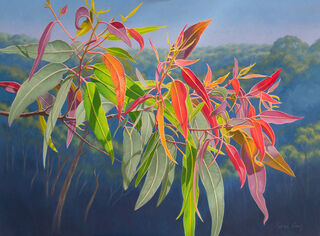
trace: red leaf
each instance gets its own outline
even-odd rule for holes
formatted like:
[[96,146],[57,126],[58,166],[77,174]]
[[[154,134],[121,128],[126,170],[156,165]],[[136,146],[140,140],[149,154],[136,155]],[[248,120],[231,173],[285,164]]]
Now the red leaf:
[[275,104],[280,104],[280,102],[274,99],[268,94],[264,92],[262,92],[261,91],[260,96],[263,101],[267,101],[272,103]]
[[253,161],[254,157],[250,157],[250,155],[244,146],[242,146],[241,150],[241,154],[243,161],[245,165],[248,176],[248,184],[251,195],[259,208],[262,212],[264,215],[264,225],[268,219],[268,212],[263,194],[265,190],[266,182],[266,173],[264,165],[260,166],[258,165]]
[[271,111],[265,111],[259,114],[260,118],[267,122],[267,123],[280,124],[290,123],[301,119],[304,117],[298,117],[292,116],[282,112],[273,110]]
[[181,45],[182,50],[179,52],[176,58],[177,59],[187,59],[187,58],[191,53],[196,46],[199,41],[201,36],[204,31],[208,26],[211,22],[212,21],[211,19],[209,20],[200,22],[188,28],[183,34],[183,39]]
[[189,68],[181,68],[181,72],[184,79],[188,85],[196,91],[207,105],[209,109],[209,114],[212,112],[213,108],[211,104],[207,93],[205,89],[205,88],[201,82]]
[[184,32],[186,27],[187,27],[187,24],[186,24],[180,33],[176,41],[176,45],[178,45],[175,47],[179,47],[183,39]]
[[254,106],[250,105],[249,108],[248,115],[249,119],[251,117],[255,117],[255,110]]
[[230,144],[225,144],[226,151],[232,163],[237,171],[238,172],[241,184],[241,188],[242,188],[245,182],[246,178],[246,169],[244,164],[238,153],[238,152],[234,146]]
[[175,64],[180,67],[183,67],[191,65],[199,61],[199,59],[195,60],[185,60],[177,59],[179,60],[175,60]]
[[240,88],[240,84],[238,79],[235,78],[231,80],[231,82],[232,86],[235,91],[236,96],[238,96]]
[[129,113],[138,106],[138,105],[151,98],[155,98],[153,97],[155,96],[149,94],[145,95],[141,97],[140,97],[133,102],[131,106],[127,109],[127,111],[122,114],[125,115]]
[[39,41],[38,50],[37,56],[35,60],[29,76],[29,80],[31,79],[39,65],[43,55],[46,47],[49,41],[51,33],[53,27],[56,22],[50,22],[46,27]]
[[180,124],[184,134],[185,139],[187,139],[188,127],[187,129],[188,117],[188,113],[186,105],[187,91],[186,87],[185,87],[184,83],[179,80],[176,80],[172,82],[171,91],[172,104],[177,118],[178,118]]
[[159,61],[159,56],[158,52],[156,48],[153,44],[149,38],[149,42],[152,48],[153,49],[156,56],[158,63]]
[[4,88],[7,92],[12,93],[17,93],[17,92],[21,86],[19,83],[6,81],[1,81],[0,83],[0,87]]
[[258,122],[261,126],[262,128],[270,138],[272,142],[272,145],[276,144],[275,143],[275,136],[273,130],[270,125],[263,120],[256,120],[256,122]]
[[204,83],[206,85],[204,86],[208,86],[211,82],[212,78],[212,73],[211,69],[207,63],[208,72],[207,70],[207,72]]
[[124,69],[120,61],[118,61],[115,57],[110,54],[105,53],[103,56],[104,63],[106,67],[109,71],[111,76],[111,78],[115,87],[115,91],[117,99],[118,111],[119,123],[123,106],[125,97],[126,87],[126,79]]
[[139,32],[134,29],[130,28],[129,27],[128,31],[131,37],[135,39],[139,44],[140,46],[140,51],[136,54],[138,54],[143,50],[144,46],[144,39]]
[[116,22],[107,23],[108,27],[108,31],[113,35],[119,38],[131,48],[132,48],[132,44],[130,39],[127,34],[127,31],[124,25],[120,22],[114,21]]
[[261,156],[260,157],[260,161],[262,161],[264,157],[265,153],[264,139],[263,138],[262,128],[260,124],[254,120],[250,120],[250,123],[255,127],[251,128],[250,127],[250,132],[254,142],[260,152]]
[[67,9],[68,5],[65,5],[61,10],[61,15],[65,15],[67,13]]
[[272,93],[278,86],[280,83],[281,79],[279,79],[279,81],[273,85],[273,86],[269,88],[268,93]]
[[79,20],[83,17],[89,18],[90,16],[89,10],[85,7],[81,7],[77,9],[75,19],[75,26],[77,30],[81,30],[81,27],[79,25]]
[[282,69],[279,69],[279,70],[272,75],[273,76],[268,77],[252,87],[248,94],[255,95],[259,94],[259,93],[264,91],[271,87],[275,82],[279,76]]

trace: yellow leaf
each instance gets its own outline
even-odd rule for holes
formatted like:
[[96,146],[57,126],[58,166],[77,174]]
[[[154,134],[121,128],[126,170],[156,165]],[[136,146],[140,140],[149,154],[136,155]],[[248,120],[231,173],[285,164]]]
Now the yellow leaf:
[[79,27],[82,29],[77,31],[77,36],[82,36],[88,33],[91,29],[91,25],[89,20],[87,18],[86,20],[82,22],[81,26]]
[[160,101],[159,104],[159,106],[157,114],[157,118],[159,133],[161,142],[163,146],[168,157],[176,164],[178,164],[174,159],[171,154],[167,146],[165,137],[164,126],[164,115],[163,117],[164,110],[162,101]]
[[251,65],[247,67],[246,67],[241,70],[240,71],[238,75],[238,77],[242,76],[248,73],[256,63],[255,63]]
[[[41,130],[43,135],[45,134],[46,125],[46,121],[44,117],[43,116],[39,116],[39,122]],[[52,141],[51,137],[49,138],[49,142],[48,144],[51,149],[56,152],[58,152],[58,151],[54,145]],[[41,104],[37,98],[36,102],[37,101],[39,111],[40,110],[42,110],[42,108]]]
[[137,11],[141,6],[143,2],[142,2],[134,9],[125,17],[126,19],[126,20],[135,14]]
[[211,87],[215,86],[222,83],[223,83],[228,76],[229,76],[230,72],[229,73],[219,78],[213,82],[208,85]]

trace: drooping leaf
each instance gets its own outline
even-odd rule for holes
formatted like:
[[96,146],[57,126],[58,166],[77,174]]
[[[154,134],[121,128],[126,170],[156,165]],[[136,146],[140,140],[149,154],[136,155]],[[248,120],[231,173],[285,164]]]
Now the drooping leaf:
[[[45,118],[42,116],[38,116],[40,128],[43,136],[45,135],[45,131],[47,124]],[[54,152],[58,152],[58,151],[54,145],[50,136],[48,144],[49,146]],[[40,99],[37,99],[37,103],[39,111],[40,110],[44,109],[43,108],[39,100]]]
[[115,87],[115,91],[117,99],[118,112],[119,122],[120,120],[121,114],[123,107],[126,90],[126,79],[124,70],[122,65],[120,61],[118,61],[115,57],[110,54],[105,53],[103,57],[104,62],[105,66],[109,71],[111,76],[111,78]]
[[134,177],[136,172],[136,170],[140,160],[143,148],[142,147],[142,142],[140,134],[134,129],[127,129],[129,130],[124,129],[123,132],[123,156],[121,166],[122,173],[123,179],[123,186],[125,190],[126,190]]
[[181,68],[181,72],[184,79],[187,84],[196,91],[207,105],[209,108],[210,113],[212,110],[212,106],[209,99],[208,95],[203,85],[200,81],[195,75],[189,68]]
[[45,66],[40,70],[34,74],[33,78],[30,82],[28,80],[23,83],[18,91],[16,96],[11,106],[9,117],[8,120],[10,126],[15,118],[16,119],[24,110],[28,106],[32,103],[40,96],[52,89],[59,83],[63,74],[69,69],[65,65],[61,64],[54,63]]
[[261,112],[259,116],[260,116],[261,119],[268,123],[278,124],[282,124],[291,123],[298,120],[302,119],[304,117],[297,117],[286,114],[286,113],[274,110],[270,110],[272,111],[265,111]]
[[260,160],[262,161],[265,155],[265,151],[264,140],[262,131],[262,127],[261,127],[260,123],[259,123],[255,121],[250,121],[251,125],[255,127],[251,128],[250,129],[250,133],[255,144],[260,152]]
[[123,58],[128,59],[133,62],[135,63],[135,61],[133,57],[131,56],[129,52],[119,47],[109,47],[105,48],[110,55],[111,53],[111,55]]
[[166,172],[161,184],[161,189],[158,200],[157,205],[158,206],[161,204],[169,192],[173,183],[174,179],[175,171],[175,164],[171,162],[168,162]]
[[[62,63],[66,61],[72,57],[73,51],[69,44],[61,40],[54,40],[56,41],[49,42],[46,47],[42,57],[42,60],[54,63]],[[1,49],[0,48],[0,52],[10,54],[16,54],[24,56],[28,58],[30,58],[34,59],[37,57],[38,43],[32,43],[34,44],[19,45],[11,46]]]
[[143,141],[143,145],[145,145],[148,141],[153,132],[153,129],[155,125],[155,116],[153,112],[151,111],[144,111],[146,112],[142,112],[141,121],[142,119],[143,129],[141,129],[141,136]]
[[279,76],[281,72],[281,69],[280,69],[274,73],[274,74],[269,77],[268,77],[252,87],[248,94],[254,95],[259,94],[259,93],[264,91],[271,87],[275,82]]
[[81,30],[83,28],[79,26],[79,22],[82,17],[84,17],[88,19],[90,16],[89,10],[85,7],[81,6],[83,7],[79,7],[76,12],[75,19],[75,26],[77,30]]
[[167,146],[166,137],[165,139],[164,121],[164,114],[163,116],[164,110],[164,106],[162,102],[159,102],[159,105],[157,113],[157,121],[160,138],[162,144],[164,148],[166,154],[171,160],[172,161],[176,164],[178,164],[171,154]]
[[55,101],[51,110],[47,121],[47,125],[45,131],[44,139],[43,144],[43,165],[45,168],[46,161],[47,149],[50,138],[54,128],[59,115],[63,105],[64,104],[68,94],[68,92],[70,88],[72,83],[72,78],[68,78],[63,81],[63,82],[57,94]]
[[187,138],[188,126],[187,128],[188,122],[188,114],[186,105],[187,91],[186,87],[185,87],[184,83],[179,80],[174,80],[172,83],[170,91],[171,91],[171,95],[172,103],[174,110],[183,131],[184,137]]
[[77,36],[79,37],[85,35],[90,31],[92,27],[89,19],[87,19],[82,22],[80,28],[81,26],[81,29],[77,31]]
[[137,67],[136,70],[136,75],[138,79],[142,86],[147,87],[148,87],[148,86],[144,78],[141,73],[138,69]]
[[270,125],[263,120],[256,120],[256,122],[258,122],[261,126],[262,128],[269,137],[271,139],[272,143],[273,146],[275,143],[275,136],[273,130]]
[[[156,150],[146,177],[145,180],[144,184],[141,190],[135,206],[135,210],[137,210],[147,203],[153,196],[159,187],[163,179],[166,172],[168,160],[166,156],[166,152],[162,146],[159,146]],[[169,145],[169,147],[174,145],[173,144]]]
[[84,106],[87,118],[89,122],[90,126],[94,133],[96,137],[110,156],[112,164],[114,160],[114,154],[110,131],[107,119],[106,118],[104,110],[102,109],[100,97],[95,84],[91,82],[88,82],[86,88],[84,98]]
[[264,165],[260,166],[256,164],[252,161],[254,157],[250,157],[250,155],[246,148],[242,147],[241,151],[241,155],[245,164],[248,176],[248,183],[250,192],[254,200],[264,215],[264,225],[268,219],[268,212],[263,194],[265,190],[266,182],[266,173]]
[[264,137],[266,150],[266,155],[263,161],[263,163],[271,167],[287,174],[291,176],[295,177],[294,173],[290,167],[286,162],[281,155],[273,145],[267,137]]
[[201,180],[205,188],[207,194],[207,198],[211,216],[211,236],[218,236],[220,232],[222,225],[224,213],[224,188],[222,176],[219,167],[215,161],[209,168],[209,165],[213,158],[213,156],[210,152],[206,152],[204,156],[203,166],[204,166],[203,170],[203,174],[200,174]]
[[231,161],[238,173],[240,180],[241,184],[241,188],[242,188],[245,182],[246,178],[246,169],[244,164],[241,158],[240,157],[238,152],[234,146],[230,144],[227,144],[225,145],[226,151]]
[[138,53],[136,54],[138,54],[143,50],[144,46],[144,40],[140,33],[134,29],[132,28],[128,28],[128,31],[129,35],[139,43],[140,49]]
[[114,22],[108,23],[107,22],[108,27],[108,31],[113,35],[119,38],[131,48],[132,46],[132,44],[130,39],[127,34],[127,31],[125,27],[121,22],[115,21]]
[[181,45],[182,50],[179,52],[176,58],[177,59],[187,59],[188,57],[196,46],[199,41],[201,36],[204,31],[208,26],[211,22],[212,21],[211,19],[209,20],[200,22],[196,24],[191,26],[186,30],[184,31],[183,38]]
[[17,92],[21,86],[19,83],[7,81],[0,81],[0,87],[4,88],[7,92],[12,93],[17,93]]
[[147,172],[154,157],[156,149],[158,148],[159,140],[159,135],[157,131],[155,132],[154,132],[149,141],[141,159],[141,162],[138,169],[138,174],[135,183],[135,187],[137,187],[140,182],[145,174]]
[[49,23],[48,23],[39,41],[37,53],[37,56],[33,64],[33,66],[29,75],[29,80],[32,78],[39,65],[43,55],[46,47],[49,41],[51,34],[52,29],[54,25],[57,22],[53,22],[53,21]]

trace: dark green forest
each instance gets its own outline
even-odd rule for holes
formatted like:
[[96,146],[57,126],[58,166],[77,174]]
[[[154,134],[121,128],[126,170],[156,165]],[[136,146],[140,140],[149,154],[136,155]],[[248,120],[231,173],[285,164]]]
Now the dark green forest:
[[[270,219],[264,227],[262,221],[263,217],[250,196],[247,185],[241,190],[230,161],[220,161],[225,182],[226,207],[224,221],[221,235],[320,235],[320,190],[319,186],[320,172],[320,39],[310,45],[294,36],[286,36],[277,40],[271,45],[232,44],[213,47],[201,47],[192,52],[191,59],[201,59],[190,68],[202,79],[206,75],[208,63],[213,70],[213,78],[218,78],[233,70],[234,57],[238,59],[240,68],[256,63],[251,72],[269,75],[282,67],[281,82],[275,93],[281,98],[281,110],[292,115],[304,117],[302,121],[274,127],[276,135],[276,145],[295,173],[296,179],[274,170],[267,169],[268,180],[265,196],[270,215]],[[75,138],[67,151],[65,145],[66,129],[63,125],[55,127],[53,139],[59,153],[50,152],[47,161],[48,168],[43,169],[41,164],[42,152],[42,137],[37,117],[21,119],[9,129],[6,117],[0,117],[0,177],[0,235],[48,235],[58,196],[68,166],[79,141]],[[134,205],[139,192],[131,186],[127,192],[123,190],[119,163],[112,166],[109,160],[104,159],[102,155],[87,148],[82,158],[68,195],[62,219],[61,235],[130,235],[135,232],[139,235],[154,235],[153,232],[159,232],[159,235],[183,235],[182,222],[174,220],[179,212],[182,197],[176,180],[164,204],[157,208],[155,199],[138,211],[134,212]],[[21,82],[26,79],[34,61],[19,56],[0,53],[0,80]],[[155,77],[156,57],[151,49],[145,49],[142,53],[135,55],[136,51],[132,50],[136,63],[125,63],[126,72],[135,79],[134,71],[137,67],[149,80]],[[11,35],[0,32],[0,49],[12,45],[29,43],[38,41],[25,35]],[[200,196],[199,207],[206,222],[198,222],[197,235],[210,235],[210,221],[209,212],[206,208],[206,198]],[[0,110],[8,110],[15,96],[1,90]],[[115,144],[117,156],[121,156],[122,148],[121,135],[117,135]],[[257,82],[257,79],[245,81],[244,89]],[[95,200],[89,210],[87,206],[94,193]],[[166,55],[167,49],[159,49],[162,58]],[[68,64],[75,63],[74,59],[69,59]],[[29,110],[36,110],[36,106],[30,106]],[[86,223],[82,222],[87,213]]]

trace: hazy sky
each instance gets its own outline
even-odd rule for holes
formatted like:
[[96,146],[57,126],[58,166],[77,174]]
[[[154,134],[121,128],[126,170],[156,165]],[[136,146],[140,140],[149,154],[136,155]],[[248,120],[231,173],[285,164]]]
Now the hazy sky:
[[[201,20],[213,19],[213,21],[200,41],[200,45],[219,45],[227,43],[271,43],[278,38],[287,35],[294,35],[309,43],[311,43],[320,38],[320,0],[192,0],[145,0],[138,13],[127,22],[127,26],[135,26],[168,25],[167,28],[156,33],[146,36],[151,38],[157,46],[166,46],[166,32],[168,32],[172,42],[185,24],[191,25]],[[15,34],[24,33],[33,37],[39,38],[46,24],[53,19],[48,9],[43,8],[45,0],[1,0],[0,17],[0,31]],[[106,16],[107,21],[113,16],[117,16],[117,12],[125,15],[139,4],[140,0],[96,0],[96,8],[112,9]],[[56,10],[66,4],[69,6],[67,15],[63,18],[68,29],[74,33],[74,13],[77,7],[84,5],[84,0],[52,0],[52,4]],[[56,27],[53,33],[54,38],[61,37],[62,32]]]

